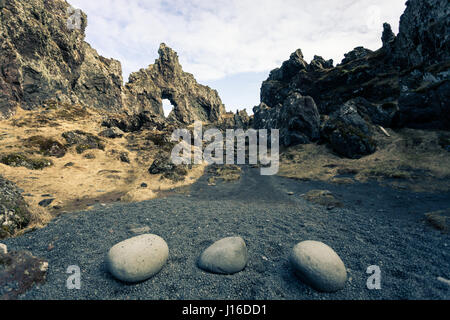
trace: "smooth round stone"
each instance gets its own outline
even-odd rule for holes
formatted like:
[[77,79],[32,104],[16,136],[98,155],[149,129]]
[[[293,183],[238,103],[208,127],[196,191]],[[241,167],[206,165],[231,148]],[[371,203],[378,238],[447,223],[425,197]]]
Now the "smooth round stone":
[[297,244],[293,249],[290,258],[291,263],[296,273],[300,279],[317,290],[325,292],[334,292],[340,290],[344,287],[347,280],[347,272],[344,264],[334,250],[324,243],[315,241],[305,241]]
[[248,251],[244,240],[240,237],[228,237],[215,242],[202,253],[198,261],[198,266],[202,269],[209,272],[223,274],[233,274],[241,271],[246,267],[248,260]]
[[167,261],[169,253],[169,249],[167,243],[159,236],[151,234],[146,234],[128,239],[115,245],[109,250],[106,261],[108,269],[113,276],[121,281],[130,283],[143,281],[151,277],[159,272]]

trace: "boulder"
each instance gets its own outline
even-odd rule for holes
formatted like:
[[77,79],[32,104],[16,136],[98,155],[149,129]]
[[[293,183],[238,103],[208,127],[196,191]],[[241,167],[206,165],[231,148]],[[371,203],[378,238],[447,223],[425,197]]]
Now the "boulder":
[[254,117],[253,124],[255,129],[280,129],[280,143],[285,146],[289,146],[301,144],[305,144],[316,141],[320,138],[320,116],[316,105],[314,101],[311,97],[304,97],[297,92],[294,92],[287,97],[282,106],[272,108],[263,103],[259,106],[254,108]]
[[175,182],[184,180],[186,175],[188,174],[187,167],[185,164],[179,165],[175,165],[171,160],[171,155],[165,152],[160,152],[156,155],[155,159],[149,169],[149,173],[153,175],[162,174],[162,177],[171,180]]
[[0,252],[0,300],[10,300],[17,299],[19,295],[23,294],[37,284],[41,284],[45,282],[48,269],[48,262],[40,258],[33,256],[30,252],[26,251],[16,252],[13,251],[8,253],[4,253]]
[[223,274],[233,274],[242,271],[246,266],[248,262],[248,254],[245,242],[241,237],[229,237],[217,241],[214,243],[203,252],[199,258],[198,262],[198,266],[202,269],[209,272]]
[[41,201],[37,204],[42,207],[46,207],[50,206],[50,204],[56,199],[45,199]]
[[357,159],[375,152],[377,147],[376,141],[372,137],[372,130],[369,123],[362,118],[354,104],[350,103],[346,103],[337,111],[331,115],[322,128],[322,135],[324,139],[328,141],[333,150],[340,155],[353,159]]
[[77,153],[82,154],[85,150],[96,149],[104,150],[105,146],[101,139],[95,135],[78,130],[72,131],[66,132],[62,134],[63,138],[67,141],[68,146],[76,146]]
[[166,242],[159,236],[151,234],[144,234],[121,242],[112,247],[109,251],[106,260],[107,267],[109,271],[114,277],[123,282],[132,283],[143,281],[153,276],[159,272],[165,264],[168,258],[169,253],[169,249]]
[[44,158],[30,157],[23,153],[10,153],[12,154],[7,154],[0,157],[0,163],[10,166],[15,167],[24,167],[31,170],[41,170],[45,168],[53,165],[53,161],[49,159]]
[[304,241],[297,244],[293,249],[290,256],[290,262],[295,272],[302,281],[319,291],[326,292],[334,292],[343,289],[347,280],[347,272],[344,264],[334,250],[324,243],[315,241]]
[[22,191],[12,182],[0,176],[0,239],[14,235],[18,231],[27,227],[31,220],[31,215],[29,208],[22,195]]
[[25,140],[25,146],[33,148],[38,148],[39,152],[45,156],[50,156],[58,158],[64,157],[67,151],[66,147],[59,142],[51,138],[40,136],[33,136]]

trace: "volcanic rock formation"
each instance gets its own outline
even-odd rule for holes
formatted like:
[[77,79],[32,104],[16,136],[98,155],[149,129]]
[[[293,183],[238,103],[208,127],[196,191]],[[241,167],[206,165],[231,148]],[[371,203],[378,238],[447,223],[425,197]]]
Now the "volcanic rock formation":
[[173,112],[169,115],[169,119],[176,120],[186,124],[191,123],[196,120],[215,122],[225,113],[225,108],[216,90],[213,90],[209,87],[198,84],[193,75],[183,71],[178,59],[177,53],[163,43],[159,47],[159,58],[145,70],[143,69],[130,75],[129,82],[126,84],[128,103],[132,105],[138,105],[141,110],[150,110],[156,114],[163,115],[162,103],[162,99],[168,99],[174,107]]
[[[310,121],[299,118],[295,127],[291,126],[292,117],[284,117],[285,121],[274,121],[274,117],[281,119],[279,115],[290,113],[285,106],[295,95],[299,102],[309,96],[313,99],[328,128],[321,135],[339,154],[353,158],[376,151],[371,139],[370,131],[362,132],[363,136],[338,139],[340,144],[345,141],[345,151],[330,137],[336,137],[337,131],[333,130],[334,134],[330,134],[328,115],[332,115],[333,121],[342,117],[343,107],[350,101],[361,120],[367,122],[363,127],[369,128],[374,124],[386,127],[406,127],[426,129],[450,129],[450,112],[448,103],[450,96],[449,72],[450,66],[450,7],[447,0],[410,0],[400,22],[400,33],[395,37],[389,24],[384,23],[382,37],[383,47],[376,51],[358,47],[346,54],[341,64],[333,67],[332,61],[326,61],[321,57],[315,56],[309,65],[304,59],[300,49],[291,55],[289,60],[284,62],[280,68],[273,70],[261,88],[261,104],[254,108],[255,117],[254,122],[256,128],[263,128],[270,122],[280,129],[281,141],[286,145],[311,142],[319,137],[311,134]],[[305,135],[308,139],[292,139],[288,137]],[[339,130],[340,135],[347,133],[357,132],[353,130]],[[299,109],[310,108],[310,104]],[[300,109],[295,115],[301,115]]]
[[219,120],[225,109],[216,91],[197,83],[192,74],[183,72],[176,53],[164,44],[160,46],[159,57],[154,64],[131,75],[129,83],[123,85],[121,63],[115,60],[102,57],[84,41],[87,18],[84,13],[80,13],[79,28],[69,28],[67,23],[73,14],[68,3],[63,0],[46,1],[42,0],[0,1],[0,116],[7,117],[11,116],[19,106],[25,109],[30,109],[49,103],[79,104],[113,112],[122,112],[128,116],[135,117],[142,113],[148,116],[164,119],[161,99],[169,99],[175,107],[169,118],[186,124],[198,120],[213,122]]
[[0,111],[2,115],[7,117],[13,114],[18,106],[28,109],[53,101],[75,104],[82,104],[104,109],[117,111],[123,108],[121,96],[122,84],[122,75],[121,66],[118,61],[102,57],[84,41],[87,20],[85,14],[81,12],[79,29],[69,29],[66,24],[70,16],[68,10],[69,6],[65,1],[59,0],[50,1],[36,0],[29,1],[19,0],[3,1],[0,7]]

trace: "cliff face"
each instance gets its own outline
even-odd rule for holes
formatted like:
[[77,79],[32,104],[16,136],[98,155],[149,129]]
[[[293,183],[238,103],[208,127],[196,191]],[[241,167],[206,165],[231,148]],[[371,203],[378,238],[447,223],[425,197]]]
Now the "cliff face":
[[124,86],[120,62],[102,57],[84,41],[87,18],[85,14],[81,12],[79,28],[68,28],[68,21],[72,21],[74,12],[69,10],[70,6],[65,0],[13,0],[0,2],[0,116],[10,117],[18,106],[29,109],[51,102],[79,104],[114,112],[124,112],[131,115],[144,112],[163,119],[162,99],[168,98],[175,106],[171,119],[184,123],[189,123],[195,120],[216,121],[226,111],[216,91],[197,83],[192,75],[183,72],[176,53],[162,43],[159,52],[160,58],[147,69],[132,74],[129,83]]
[[15,0],[0,2],[0,62],[1,66],[0,83],[0,111],[5,116],[10,116],[19,105],[23,108],[32,108],[53,101],[73,104],[77,103],[112,110],[119,110],[123,107],[121,97],[122,76],[120,63],[114,60],[101,57],[84,40],[87,22],[86,15],[82,13],[80,19],[80,29],[71,29],[67,28],[67,22],[71,14],[67,11],[70,6],[64,1],[60,0],[45,1],[39,0]]
[[442,0],[411,0],[407,2],[407,7],[400,21],[399,33],[394,43],[395,63],[403,66],[412,67],[422,65],[428,66],[445,61],[450,60],[450,7],[448,1]]
[[[450,97],[449,73],[450,65],[450,29],[450,20],[448,0],[409,0],[407,4],[407,9],[401,18],[399,35],[395,36],[388,24],[384,24],[382,37],[383,47],[374,52],[365,48],[359,47],[346,54],[344,60],[334,68],[332,62],[316,55],[309,65],[303,58],[301,50],[296,50],[280,68],[273,70],[261,88],[261,105],[254,108],[255,117],[254,124],[260,127],[269,122],[271,114],[281,114],[289,112],[285,105],[296,96],[312,97],[323,119],[321,137],[329,142],[330,136],[329,127],[338,128],[343,114],[350,104],[362,119],[368,122],[369,126],[374,124],[389,127],[407,127],[427,129],[450,129],[450,113],[448,101]],[[357,141],[358,145],[352,150],[367,150],[362,155],[375,151],[369,133],[357,126],[352,126],[346,133],[356,133],[353,138],[344,137],[343,128],[339,130],[340,141],[332,144],[346,145],[345,140]],[[286,136],[307,134],[300,124],[293,130],[290,123],[278,121],[277,125]],[[308,124],[310,120],[301,120],[302,124]],[[307,143],[315,139],[302,139]],[[292,143],[290,138],[281,140]],[[328,121],[336,122],[332,127]],[[362,148],[363,144],[371,148]],[[350,152],[344,152],[347,157]]]

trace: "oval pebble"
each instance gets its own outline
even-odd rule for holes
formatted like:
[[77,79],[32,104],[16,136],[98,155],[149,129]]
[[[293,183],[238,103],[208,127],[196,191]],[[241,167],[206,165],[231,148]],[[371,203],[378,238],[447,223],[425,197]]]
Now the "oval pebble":
[[198,266],[202,269],[209,272],[223,274],[233,274],[241,271],[246,267],[248,260],[248,251],[244,240],[240,237],[228,237],[215,242],[202,253],[198,261]]
[[169,253],[169,249],[167,244],[164,239],[156,235],[150,234],[146,234],[128,239],[115,245],[109,250],[106,261],[109,272],[116,278],[122,281],[131,283],[143,281],[153,276],[159,272],[167,261]]
[[304,241],[297,244],[293,249],[290,257],[290,261],[296,273],[302,281],[319,291],[328,292],[334,292],[340,290],[344,287],[347,280],[347,272],[344,264],[334,250],[324,243],[315,241]]

